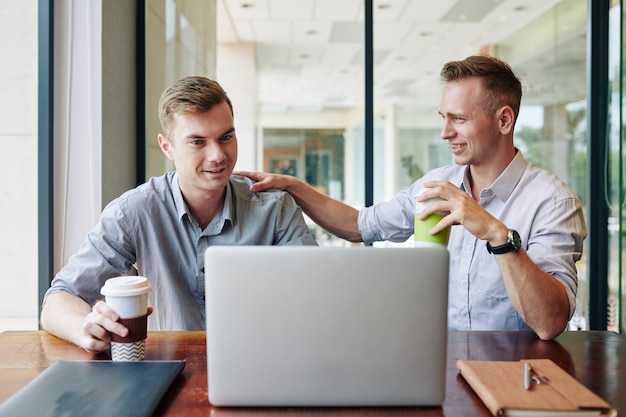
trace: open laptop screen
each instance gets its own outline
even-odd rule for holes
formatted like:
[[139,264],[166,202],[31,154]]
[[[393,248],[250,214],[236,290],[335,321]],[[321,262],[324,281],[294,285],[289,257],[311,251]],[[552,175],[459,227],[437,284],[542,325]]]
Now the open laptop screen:
[[446,247],[404,248],[382,248],[360,247],[350,248],[263,246],[213,246],[205,252],[208,382],[210,403],[221,406],[331,406],[440,405],[444,400],[447,326],[448,254]]

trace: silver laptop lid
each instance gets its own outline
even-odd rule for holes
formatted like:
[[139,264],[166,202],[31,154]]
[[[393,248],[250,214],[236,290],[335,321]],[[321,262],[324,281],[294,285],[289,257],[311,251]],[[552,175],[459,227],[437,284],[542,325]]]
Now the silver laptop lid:
[[405,248],[356,248],[243,246],[212,246],[205,253],[208,380],[209,401],[216,406],[362,406],[441,405],[445,395],[448,270],[448,252],[445,247]]

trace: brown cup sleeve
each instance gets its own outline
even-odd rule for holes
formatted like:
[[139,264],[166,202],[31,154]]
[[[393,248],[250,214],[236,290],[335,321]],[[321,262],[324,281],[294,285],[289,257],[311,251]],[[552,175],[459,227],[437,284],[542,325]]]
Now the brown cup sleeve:
[[137,342],[143,340],[147,337],[147,322],[148,314],[133,318],[119,319],[119,323],[123,325],[128,328],[129,332],[126,337],[122,337],[117,334],[111,333],[111,341],[119,343],[132,343]]

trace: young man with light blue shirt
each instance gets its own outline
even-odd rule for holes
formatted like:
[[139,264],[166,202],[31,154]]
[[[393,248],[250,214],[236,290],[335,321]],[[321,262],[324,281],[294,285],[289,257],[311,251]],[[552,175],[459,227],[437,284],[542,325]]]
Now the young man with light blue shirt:
[[281,191],[250,193],[251,179],[231,175],[237,159],[237,142],[234,125],[232,104],[219,84],[203,77],[187,77],[175,83],[164,92],[159,102],[159,115],[163,132],[157,137],[162,151],[174,164],[177,170],[155,178],[115,199],[103,211],[100,219],[76,253],[55,277],[45,297],[41,318],[43,328],[90,351],[97,352],[110,348],[110,333],[126,336],[128,330],[118,322],[119,316],[101,300],[100,290],[106,279],[128,273],[133,267],[153,284],[148,301],[152,312],[148,320],[150,330],[204,330],[204,252],[210,245],[317,245],[291,195]]
[[582,255],[583,241],[587,233],[581,204],[577,196],[554,175],[527,162],[514,144],[514,127],[520,108],[522,92],[521,82],[506,63],[485,55],[476,55],[463,60],[446,63],[441,72],[444,85],[439,110],[443,123],[441,137],[448,142],[456,165],[434,169],[390,200],[359,211],[320,193],[297,178],[263,173],[240,172],[258,182],[251,187],[252,192],[277,187],[291,193],[302,208],[314,221],[335,235],[354,242],[405,241],[413,232],[415,195],[424,186],[428,190],[418,198],[420,202],[439,196],[442,200],[431,205],[419,215],[423,219],[435,212],[449,213],[429,232],[436,233],[452,225],[448,246],[450,255],[448,324],[452,330],[533,330],[543,339],[552,339],[564,330],[575,309],[578,282],[576,264]]

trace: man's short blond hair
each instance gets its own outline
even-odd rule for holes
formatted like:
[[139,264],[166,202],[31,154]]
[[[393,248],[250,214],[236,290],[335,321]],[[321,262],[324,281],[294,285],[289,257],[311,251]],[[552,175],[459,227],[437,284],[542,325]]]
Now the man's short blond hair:
[[473,55],[463,60],[457,61],[452,61],[444,64],[440,74],[442,80],[446,82],[457,81],[466,78],[475,77],[480,79],[484,90],[484,94],[481,100],[483,109],[486,115],[492,116],[500,108],[505,105],[510,106],[514,112],[515,120],[517,120],[521,104],[522,90],[521,82],[507,63],[496,58],[486,55]]
[[166,89],[161,96],[158,106],[158,110],[162,133],[169,138],[173,125],[175,115],[194,113],[203,113],[209,110],[214,106],[223,102],[227,103],[233,116],[234,114],[232,104],[226,93],[216,81],[204,77],[196,76],[190,76],[182,79],[176,82]]

